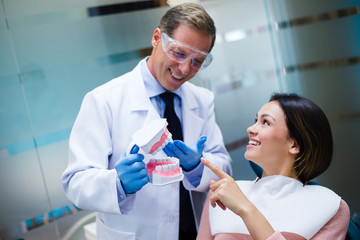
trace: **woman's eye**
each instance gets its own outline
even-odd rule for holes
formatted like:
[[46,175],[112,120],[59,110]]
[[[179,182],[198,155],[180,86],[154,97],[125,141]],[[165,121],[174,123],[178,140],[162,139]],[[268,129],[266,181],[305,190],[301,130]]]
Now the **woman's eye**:
[[263,123],[265,125],[270,125],[270,122],[266,120],[264,120]]

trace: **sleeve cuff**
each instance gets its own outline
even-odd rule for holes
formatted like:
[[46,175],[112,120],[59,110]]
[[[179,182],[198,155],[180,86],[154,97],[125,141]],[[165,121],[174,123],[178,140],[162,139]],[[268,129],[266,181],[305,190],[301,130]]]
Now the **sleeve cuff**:
[[204,167],[204,165],[200,163],[193,170],[189,171],[183,171],[184,176],[188,179],[189,183],[195,188],[200,184],[201,179]]
[[120,203],[126,199],[126,194],[122,186],[119,178],[116,179],[117,193],[118,199],[118,203]]

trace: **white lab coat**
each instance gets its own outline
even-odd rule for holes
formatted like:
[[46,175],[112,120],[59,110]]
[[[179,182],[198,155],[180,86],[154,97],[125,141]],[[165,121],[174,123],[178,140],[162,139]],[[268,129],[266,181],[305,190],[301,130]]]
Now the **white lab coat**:
[[[142,78],[139,63],[131,72],[112,80],[88,93],[85,97],[71,133],[69,141],[69,164],[62,176],[62,182],[64,190],[70,200],[80,208],[98,212],[97,217],[97,235],[98,239],[110,240],[115,239],[159,239],[174,240],[178,238],[179,215],[179,182],[163,186],[154,186],[149,183],[136,193],[127,196],[122,202],[118,201],[116,182],[118,178],[114,165],[128,148],[131,141],[131,135],[145,124],[160,117],[146,94],[144,83]],[[184,142],[189,145],[195,143],[202,134],[207,136],[203,156],[227,172],[231,174],[231,160],[224,146],[221,132],[215,121],[213,94],[208,90],[186,82],[181,86],[182,114],[182,122]],[[209,186],[210,179],[218,179],[208,168],[204,167],[203,173],[200,184],[196,187],[192,186],[185,176],[183,185],[190,191],[196,223],[198,228],[203,205]]]

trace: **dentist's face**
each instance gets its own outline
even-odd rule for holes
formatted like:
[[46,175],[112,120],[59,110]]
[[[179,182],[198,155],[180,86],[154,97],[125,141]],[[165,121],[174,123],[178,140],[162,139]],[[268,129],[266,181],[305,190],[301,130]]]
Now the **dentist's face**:
[[[157,28],[154,32],[152,41],[153,47],[153,51],[149,60],[148,61],[148,65],[150,70],[152,74],[157,80],[166,90],[173,91],[177,89],[184,83],[192,78],[192,77],[199,71],[191,67],[191,59],[183,63],[179,63],[170,59],[163,50],[162,45],[161,31]],[[180,24],[176,29],[171,37],[173,39],[186,45],[204,52],[208,52],[211,46],[212,38],[205,33],[204,32],[192,29],[182,24]]]

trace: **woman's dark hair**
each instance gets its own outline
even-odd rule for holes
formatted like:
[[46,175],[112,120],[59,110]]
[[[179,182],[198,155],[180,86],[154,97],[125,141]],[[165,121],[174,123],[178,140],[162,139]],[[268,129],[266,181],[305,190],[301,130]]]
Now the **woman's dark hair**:
[[274,93],[271,97],[269,101],[278,101],[285,115],[285,119],[290,137],[295,140],[299,147],[299,153],[295,161],[294,166],[299,179],[304,183],[322,174],[330,165],[332,159],[333,149],[333,141],[331,129],[329,122],[325,114],[320,107],[308,99],[297,95],[298,94]]

